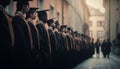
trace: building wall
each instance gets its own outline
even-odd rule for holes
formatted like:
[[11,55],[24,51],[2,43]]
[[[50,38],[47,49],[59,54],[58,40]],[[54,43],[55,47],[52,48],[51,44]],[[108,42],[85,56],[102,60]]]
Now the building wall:
[[[113,40],[116,40],[117,39],[116,37],[117,37],[117,34],[120,33],[120,0],[104,0],[104,6],[106,11],[106,17],[105,18],[106,18],[106,22],[107,24],[106,24],[106,27],[108,30],[107,32],[110,33],[110,40],[111,40],[111,42],[113,42]],[[113,49],[112,50],[113,53],[115,53],[116,55],[120,55],[120,49],[119,46],[118,46],[115,44],[117,42],[113,43]],[[110,26],[110,32],[109,32],[109,26]],[[108,36],[109,34],[106,35]],[[111,17],[109,18],[109,17]],[[111,19],[109,20],[109,19]],[[109,37],[108,38],[109,38]]]
[[[117,26],[117,22],[119,26],[119,21],[120,23],[119,19],[120,17],[117,15],[120,15],[119,11],[117,9],[119,5],[117,1],[119,0],[104,0],[104,5],[106,12],[105,10],[106,17],[105,15],[106,29],[106,36],[107,38],[105,39],[110,38],[111,42],[112,41],[115,39],[118,32],[117,31],[117,27],[116,29]],[[109,29],[109,27],[110,27],[110,28]]]
[[86,3],[86,0],[83,0],[84,7],[83,8],[84,20],[84,24],[83,28],[84,34],[89,35],[89,24],[90,12],[88,7]]
[[[85,33],[83,32],[84,24],[85,22],[88,26],[89,14],[89,12],[85,2],[85,0],[73,0],[75,1],[71,0],[72,1],[68,3],[70,4],[69,7],[69,20],[70,26],[74,28],[74,30],[75,30],[81,33]],[[87,13],[84,13],[85,12]],[[85,15],[84,16],[84,14],[85,14]]]
[[[29,2],[31,8],[32,7],[38,7],[40,11],[41,10],[46,9],[50,9],[50,5],[51,6],[55,9],[53,9],[53,14],[51,17],[51,11],[46,12],[48,13],[48,19],[52,18],[56,18],[54,19],[59,20],[60,24],[63,24],[71,26],[74,30],[76,30],[81,33],[83,33],[83,26],[86,21],[85,17],[89,17],[85,15],[84,16],[85,9],[86,8],[88,7],[85,7],[85,0],[73,0],[75,1],[71,0],[34,0]],[[14,15],[14,14],[16,10],[16,2],[12,2],[10,6],[8,7],[14,7],[12,8],[8,8],[8,12],[10,9],[10,14]],[[88,12],[85,13],[86,14],[88,15]],[[59,13],[59,18],[58,16]]]
[[120,0],[118,0],[117,5],[118,3],[117,9],[118,7],[118,21],[119,19],[118,26],[118,33],[120,33]]
[[97,22],[99,21],[103,21],[104,23],[105,18],[104,20],[104,16],[91,16],[90,19],[91,25],[90,26],[90,30],[92,33],[92,39],[93,37],[95,41],[96,41],[98,37],[97,36],[97,32],[99,31],[103,31],[103,34],[104,36],[98,39],[102,40],[106,37],[104,37],[105,35],[105,31],[104,26],[100,27],[98,27]]
[[68,2],[65,0],[63,0],[63,8],[64,6],[63,10],[64,8],[63,13],[64,23],[62,24],[69,25],[68,20]]

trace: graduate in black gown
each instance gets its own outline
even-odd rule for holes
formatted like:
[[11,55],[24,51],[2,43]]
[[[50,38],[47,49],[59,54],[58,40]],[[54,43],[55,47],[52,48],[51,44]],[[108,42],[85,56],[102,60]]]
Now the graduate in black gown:
[[50,69],[52,65],[51,62],[51,48],[50,39],[48,31],[48,28],[46,27],[47,23],[47,19],[48,21],[47,16],[47,12],[45,12],[50,10],[42,10],[40,11],[36,11],[38,12],[38,16],[39,20],[36,25],[37,28],[39,32],[40,38],[41,36],[40,41],[40,45],[41,53],[42,61],[42,65],[43,69]]
[[58,42],[57,44],[57,39],[54,32],[54,19],[53,21],[54,18],[50,19],[47,21],[49,27],[48,30],[50,38],[51,46],[51,50],[52,60],[53,68],[55,68],[54,64],[55,66],[56,63],[56,59],[55,61],[57,52],[57,48]]
[[36,11],[38,8],[33,7],[31,8],[30,9],[26,15],[26,18],[30,27],[32,35],[33,45],[34,47],[32,51],[32,56],[33,64],[35,69],[40,69],[41,65],[41,56],[40,58],[41,54],[40,49],[40,44],[39,37],[40,39],[38,29],[36,27],[33,20],[37,19],[36,18],[36,13],[37,15]]
[[26,14],[28,12],[29,8],[29,4],[28,0],[17,0],[17,6],[16,4],[17,10],[15,16],[13,18],[12,23],[14,31],[15,37],[14,51],[15,53],[15,65],[16,69],[31,69],[33,68],[31,63],[31,59],[32,55],[31,56],[31,51],[33,48],[32,36],[30,28],[25,18],[24,14]]
[[9,15],[5,10],[5,9],[7,6],[8,5],[9,5],[11,0],[1,0],[0,3],[0,55],[1,53],[0,58],[0,64],[1,64],[0,68],[2,69],[4,66],[5,69],[9,68],[13,69],[14,63],[13,59],[14,59],[13,55],[13,51],[14,39],[14,35],[12,26],[11,22],[12,18],[13,17]]
[[60,31],[61,33],[60,34],[62,38],[62,48],[64,52],[66,52],[70,49],[68,49],[68,44],[66,36],[66,30],[67,32],[66,28],[67,30],[67,25],[61,25]]
[[69,54],[67,54],[69,50],[68,45],[67,36],[66,38],[67,25],[61,25],[60,31],[61,43],[62,50],[61,51],[61,56],[63,68],[67,68],[68,67],[67,64],[67,59],[69,58],[65,57]]
[[56,43],[57,40],[55,35],[53,31],[53,26],[54,22],[53,18],[51,19],[50,19],[47,21],[49,28],[48,30],[50,38],[51,46],[51,51],[53,52],[50,52],[54,54],[57,50],[57,41]]
[[63,67],[62,68],[63,62],[63,46],[62,48],[63,44],[62,41],[63,43],[63,41],[60,30],[60,25],[59,21],[56,21],[55,23],[55,27],[54,31],[57,41],[57,50],[56,54],[57,52],[56,57],[54,60],[57,60],[55,62],[56,64],[55,65],[56,69],[62,69]]
[[60,37],[61,39],[60,34],[60,25],[59,21],[56,21],[55,23],[55,27],[54,31],[57,41],[58,45],[57,46],[57,52],[61,50],[62,49],[61,44],[61,43],[60,39],[61,41]]
[[67,33],[66,34],[68,35],[66,35],[68,43],[69,48],[68,46],[70,52],[72,49],[72,44],[73,46],[72,41],[72,34],[71,36],[72,31],[71,27],[68,27],[67,29]]

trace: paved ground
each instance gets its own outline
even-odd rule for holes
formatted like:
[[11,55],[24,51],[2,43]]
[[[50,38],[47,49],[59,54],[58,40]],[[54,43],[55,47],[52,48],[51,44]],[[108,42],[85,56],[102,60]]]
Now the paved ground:
[[111,54],[109,59],[107,58],[103,58],[102,53],[100,53],[100,57],[98,58],[97,59],[96,54],[92,57],[94,58],[90,58],[81,63],[74,68],[72,69],[120,69],[120,58],[112,54]]

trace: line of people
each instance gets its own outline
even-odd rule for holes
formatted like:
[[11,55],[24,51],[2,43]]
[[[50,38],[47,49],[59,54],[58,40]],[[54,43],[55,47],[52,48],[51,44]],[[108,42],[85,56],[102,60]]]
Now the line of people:
[[[90,57],[94,54],[94,48],[91,42],[91,38],[85,35],[81,34],[80,35],[77,31],[73,31],[72,28],[68,27],[66,26],[68,25],[60,25],[59,21],[54,21],[54,18],[50,19],[47,18],[47,11],[49,11],[49,8],[48,10],[44,10],[36,11],[38,8],[31,7],[29,10],[29,4],[28,0],[17,0],[16,8],[17,8],[15,15],[16,16],[11,16],[4,10],[7,5],[9,5],[11,0],[3,0],[1,1],[0,2],[0,55],[1,53],[0,59],[0,63],[2,63],[2,65],[0,67],[6,68],[8,67],[14,69],[57,69],[62,68],[64,69],[71,66],[72,65],[74,65],[74,63],[78,63],[83,60]],[[36,20],[37,18],[37,22]]]

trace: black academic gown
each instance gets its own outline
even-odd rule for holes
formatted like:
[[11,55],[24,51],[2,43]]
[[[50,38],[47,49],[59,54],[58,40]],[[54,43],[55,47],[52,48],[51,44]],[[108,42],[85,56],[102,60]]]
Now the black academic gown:
[[40,48],[39,35],[38,31],[36,27],[37,26],[35,26],[29,21],[28,23],[31,29],[32,37],[34,48],[33,47],[31,54],[32,52],[32,58],[33,64],[35,69],[37,69],[41,68],[41,55]]
[[68,44],[68,50],[72,51],[71,50],[72,44],[72,39],[70,35],[71,34],[67,34],[66,36]]
[[53,29],[48,29],[49,34],[50,38],[51,48],[51,53],[53,53],[54,54],[57,50],[57,40],[55,35],[53,31],[51,30]]
[[52,29],[48,29],[49,35],[50,37],[51,49],[52,62],[53,69],[54,67],[55,69],[55,65],[57,60],[56,61],[57,51],[57,46],[58,44],[57,39],[54,32],[53,33]]
[[14,35],[12,26],[11,21],[12,17],[9,17],[8,15],[2,7],[0,7],[0,55],[1,53],[0,58],[0,64],[1,64],[0,68],[4,68],[2,67],[6,68],[6,66],[10,68],[13,68],[14,64],[12,63],[14,63],[13,59],[14,61],[13,53],[13,49],[14,39]]
[[36,26],[38,30],[39,34],[41,38],[40,39],[40,47],[42,60],[42,67],[46,69],[48,68],[49,69],[51,66],[51,49],[50,38],[48,32],[45,27],[43,23],[41,22],[36,25]]
[[31,35],[30,31],[31,33],[28,23],[26,23],[26,21],[24,17],[24,16],[19,13],[15,15],[12,21],[13,29],[14,29],[15,39],[14,49],[15,51],[14,50],[15,54],[15,60],[16,66],[15,64],[16,69],[26,69],[24,68],[28,69],[32,69],[31,60],[31,49],[33,48],[32,45],[32,41],[31,43],[32,39],[29,38],[33,37],[29,35]]
[[64,33],[60,33],[61,38],[62,48],[64,52],[64,53],[68,51],[68,47],[67,49],[68,45],[66,35]]
[[57,40],[58,45],[57,43],[57,52],[61,51],[62,49],[62,38],[59,32],[57,31],[54,32]]
[[60,65],[63,65],[63,68],[69,67],[67,65],[67,61],[68,57],[67,59],[68,53],[67,55],[68,50],[67,46],[68,48],[68,45],[66,35],[66,34],[61,32],[60,34],[61,40],[61,45],[62,49],[61,52],[60,57],[62,60],[62,64]]

